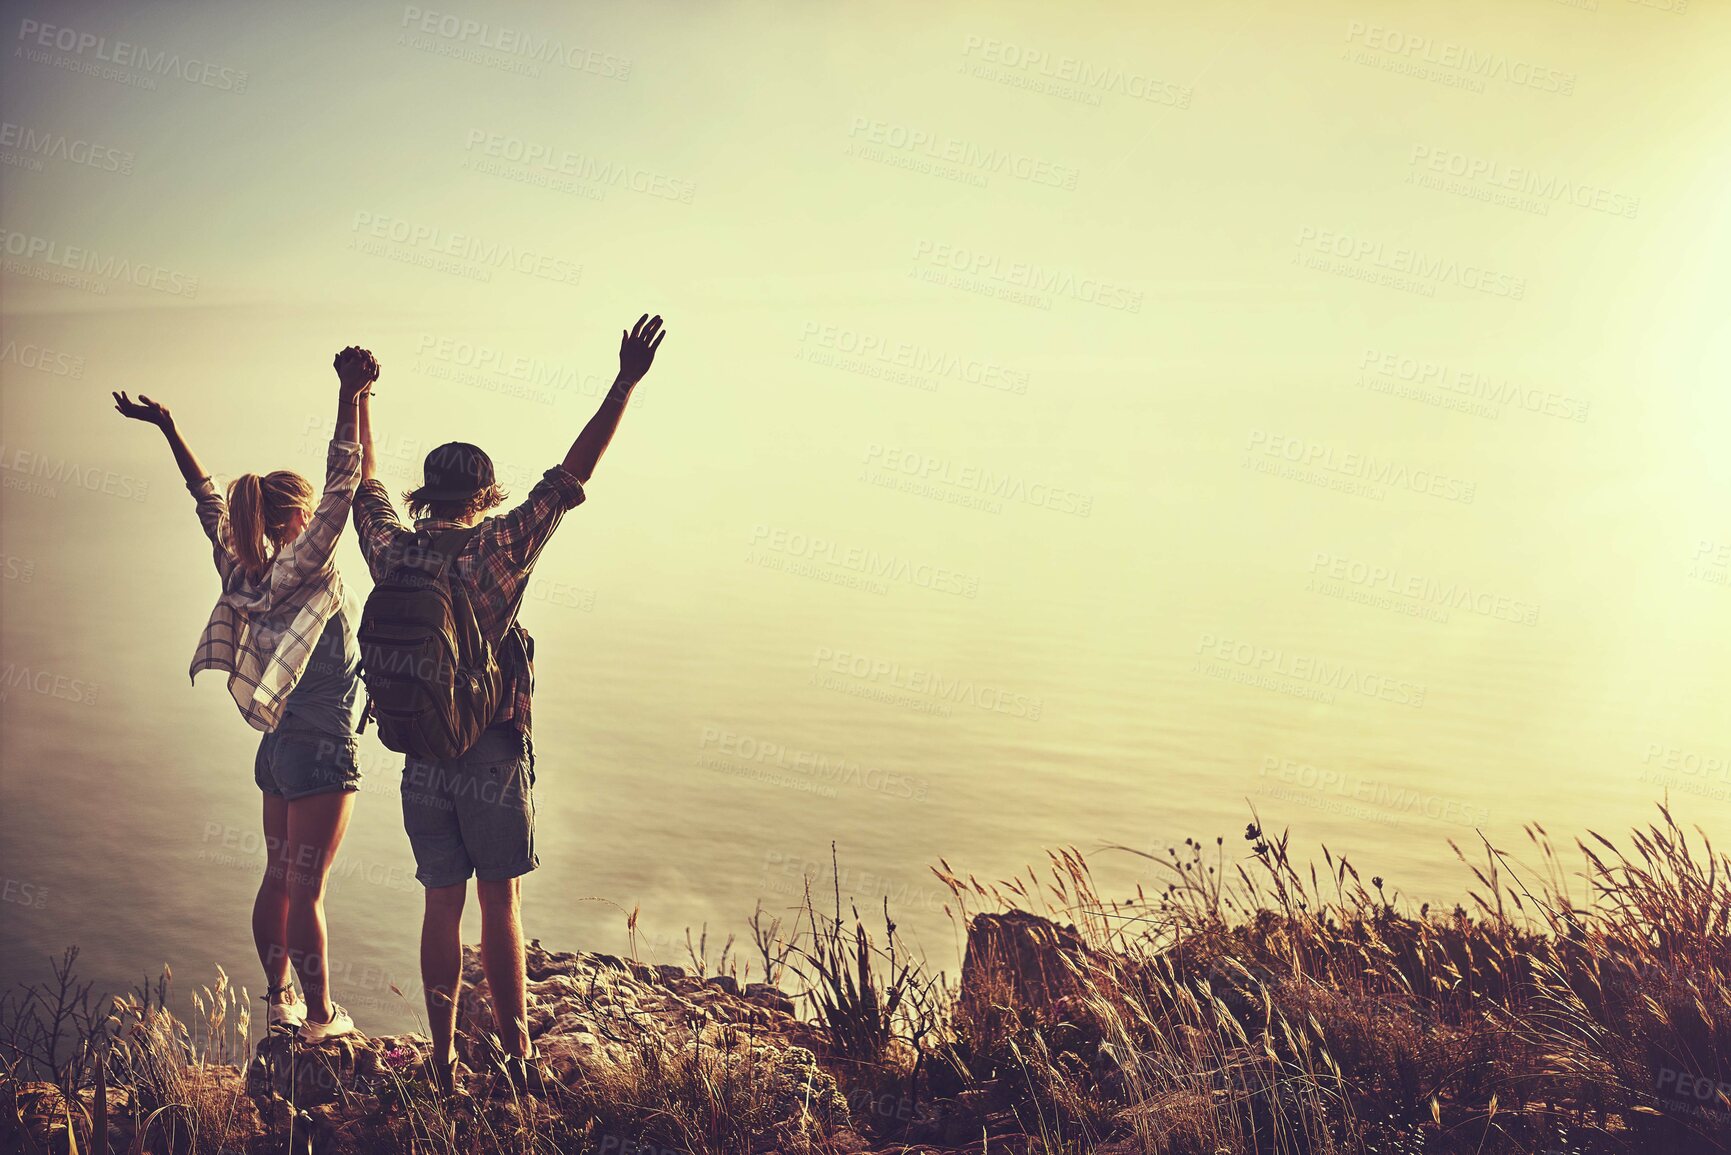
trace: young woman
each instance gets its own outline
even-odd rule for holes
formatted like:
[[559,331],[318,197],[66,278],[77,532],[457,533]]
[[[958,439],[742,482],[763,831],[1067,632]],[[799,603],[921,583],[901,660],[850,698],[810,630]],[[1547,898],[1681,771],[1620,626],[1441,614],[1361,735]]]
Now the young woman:
[[[323,898],[329,871],[347,825],[359,780],[355,736],[360,712],[358,648],[333,554],[362,472],[356,424],[360,400],[378,376],[378,364],[368,351],[350,346],[334,358],[340,385],[335,433],[329,447],[325,488],[315,507],[312,484],[293,471],[241,475],[228,486],[226,500],[200,466],[165,407],[143,395],[135,402],[125,392],[113,394],[118,413],[161,428],[197,506],[198,515],[212,543],[222,590],[195,654],[190,672],[212,669],[227,671],[229,691],[249,725],[264,732],[255,760],[254,777],[263,794],[263,822],[269,859],[253,910],[253,937],[266,974],[269,1025],[297,1031],[304,1041],[314,1042],[354,1032],[353,1020],[329,995]],[[306,998],[298,999],[288,977],[291,963]]]

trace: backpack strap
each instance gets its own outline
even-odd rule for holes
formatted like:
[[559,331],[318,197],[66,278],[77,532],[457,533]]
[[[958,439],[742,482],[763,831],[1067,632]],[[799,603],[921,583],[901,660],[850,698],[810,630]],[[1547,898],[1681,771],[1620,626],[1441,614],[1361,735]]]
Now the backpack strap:
[[[428,544],[425,552],[438,561],[437,568],[429,571],[436,579],[443,580],[464,548],[484,526],[484,522],[471,526],[426,533]],[[517,617],[529,583],[523,582],[510,606],[502,636],[494,644],[501,646],[520,630]],[[527,640],[518,639],[526,668],[531,662]],[[416,531],[418,537],[423,531]]]
[[[428,553],[438,561],[437,569],[429,571],[437,580],[444,580],[461,552],[483,527],[483,522],[473,526],[450,529],[428,534]],[[525,581],[510,605],[501,638],[490,641],[497,647],[502,648],[518,629],[516,619],[528,587]],[[518,648],[523,651],[526,666],[529,660],[527,642],[520,642]]]
[[428,533],[428,551],[437,562],[437,568],[431,572],[435,578],[443,580],[454,564],[458,556],[482,527],[478,525]]

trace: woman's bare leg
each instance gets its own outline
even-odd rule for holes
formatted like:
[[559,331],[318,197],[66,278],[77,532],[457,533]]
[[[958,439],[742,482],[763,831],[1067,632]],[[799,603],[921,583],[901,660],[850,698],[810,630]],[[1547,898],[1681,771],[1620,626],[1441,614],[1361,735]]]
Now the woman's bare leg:
[[310,1021],[328,1022],[332,1014],[328,988],[327,937],[323,901],[330,868],[347,827],[354,800],[354,790],[319,793],[288,803],[288,827],[284,850],[288,896],[286,935],[290,957],[300,979]]
[[280,796],[263,792],[263,823],[267,856],[265,873],[255,900],[252,917],[252,927],[255,944],[267,981],[267,1002],[273,993],[287,985],[289,964],[287,933],[289,895],[282,855],[288,832],[288,802]]

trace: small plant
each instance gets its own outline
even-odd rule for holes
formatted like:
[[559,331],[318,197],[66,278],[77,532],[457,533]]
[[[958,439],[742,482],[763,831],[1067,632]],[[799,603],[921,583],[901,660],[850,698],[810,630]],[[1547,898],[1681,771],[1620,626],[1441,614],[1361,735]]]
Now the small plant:
[[80,979],[77,973],[78,947],[71,946],[57,959],[50,959],[52,980],[39,984],[23,984],[0,996],[0,1058],[13,1079],[36,1078],[53,1082],[68,1099],[93,1084],[107,1041],[101,997],[92,997],[92,983]]

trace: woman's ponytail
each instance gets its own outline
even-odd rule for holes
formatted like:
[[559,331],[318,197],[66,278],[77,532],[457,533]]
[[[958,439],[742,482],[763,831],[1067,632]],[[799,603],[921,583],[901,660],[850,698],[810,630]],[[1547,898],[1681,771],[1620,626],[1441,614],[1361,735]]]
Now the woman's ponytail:
[[277,471],[267,475],[243,474],[230,483],[227,497],[231,547],[242,568],[253,581],[260,580],[268,570],[278,548],[287,543],[290,529],[298,512],[311,513],[313,490],[308,480],[291,471]]
[[261,478],[257,474],[247,473],[235,478],[228,488],[228,511],[232,549],[242,568],[256,580],[268,566],[263,519]]

